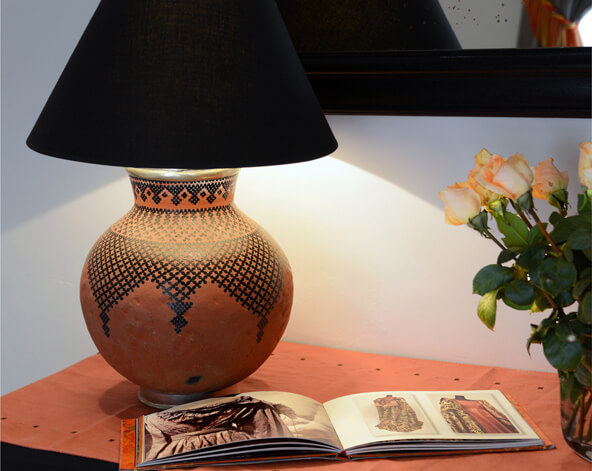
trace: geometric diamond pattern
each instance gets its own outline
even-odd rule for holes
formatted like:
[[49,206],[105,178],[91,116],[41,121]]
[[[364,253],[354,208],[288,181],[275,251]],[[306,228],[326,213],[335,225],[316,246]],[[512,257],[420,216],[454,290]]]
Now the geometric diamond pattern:
[[[175,316],[170,319],[174,330],[178,335],[188,322],[183,316],[192,305],[192,297],[205,283],[214,283],[258,318],[257,343],[263,337],[268,315],[278,300],[282,287],[285,262],[252,222],[242,217],[233,205],[203,210],[162,210],[136,206],[123,218],[111,227],[96,243],[88,257],[88,277],[92,293],[99,309],[105,335],[109,337],[109,314],[113,307],[146,281],[152,281],[169,300],[167,304]],[[155,202],[163,196],[147,186],[139,193]],[[190,199],[193,195],[188,191],[186,196],[171,192],[168,196]]]
[[149,180],[135,177],[130,178],[133,192],[136,198],[146,203],[159,204],[164,200],[168,198],[174,206],[178,206],[182,204],[190,203],[195,206],[206,201],[210,204],[217,200],[226,200],[233,190],[236,180],[236,176],[230,176],[209,180],[196,182],[192,181],[188,182],[169,182]]

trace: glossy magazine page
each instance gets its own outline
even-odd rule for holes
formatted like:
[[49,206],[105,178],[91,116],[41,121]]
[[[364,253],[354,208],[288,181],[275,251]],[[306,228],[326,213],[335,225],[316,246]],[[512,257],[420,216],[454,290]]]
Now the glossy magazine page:
[[176,407],[144,416],[136,420],[136,467],[141,467],[186,461],[205,460],[217,460],[222,457],[229,460],[254,458],[262,454],[276,458],[297,456],[309,453],[336,455],[342,448],[322,405],[316,401],[293,393],[257,392],[232,397],[208,399]]
[[350,452],[357,452],[404,448],[408,450],[437,449],[483,449],[495,446],[542,444],[542,440],[511,403],[500,391],[396,391],[365,393],[347,396],[327,402],[324,406],[345,449]]

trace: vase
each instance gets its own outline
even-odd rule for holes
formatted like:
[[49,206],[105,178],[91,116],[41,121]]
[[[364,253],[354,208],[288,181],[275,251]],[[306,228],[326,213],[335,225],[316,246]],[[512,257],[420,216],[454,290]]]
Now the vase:
[[91,337],[104,359],[123,376],[139,386],[139,399],[150,406],[162,408],[237,390],[234,385],[251,374],[267,359],[282,336],[289,319],[293,294],[292,272],[285,255],[269,235],[235,206],[234,197],[238,170],[178,171],[147,169],[128,169],[135,203],[132,209],[101,236],[89,253],[82,272],[80,293],[83,313]]
[[564,438],[566,442],[574,451],[577,455],[592,463],[592,388],[583,386],[579,383],[575,374],[568,372],[559,372],[560,384],[560,393],[561,425]]

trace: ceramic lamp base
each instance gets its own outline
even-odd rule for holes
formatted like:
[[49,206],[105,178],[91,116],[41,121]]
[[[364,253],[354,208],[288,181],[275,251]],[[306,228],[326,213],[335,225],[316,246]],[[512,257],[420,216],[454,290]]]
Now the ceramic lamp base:
[[149,406],[166,407],[215,395],[230,394],[229,388],[251,374],[268,358],[280,339],[288,322],[292,301],[293,287],[291,270],[283,252],[264,230],[237,209],[233,202],[237,170],[199,171],[178,171],[129,169],[135,203],[134,207],[102,236],[90,252],[81,277],[81,305],[90,334],[102,357],[121,374],[140,387],[140,400]]
[[179,405],[210,398],[228,396],[237,394],[241,391],[238,385],[234,385],[211,393],[193,393],[181,394],[165,393],[142,387],[138,393],[138,399],[147,406],[157,409],[165,409]]

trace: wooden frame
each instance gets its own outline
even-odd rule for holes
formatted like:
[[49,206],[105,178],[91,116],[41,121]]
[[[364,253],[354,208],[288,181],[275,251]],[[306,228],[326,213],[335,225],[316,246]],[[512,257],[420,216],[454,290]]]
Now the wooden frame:
[[330,114],[474,116],[591,118],[591,66],[592,48],[567,48],[563,49],[506,49],[409,51],[311,54],[302,54],[301,58],[307,74],[325,112]]

